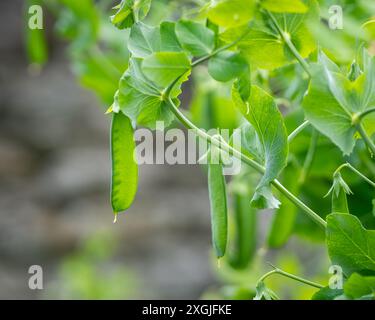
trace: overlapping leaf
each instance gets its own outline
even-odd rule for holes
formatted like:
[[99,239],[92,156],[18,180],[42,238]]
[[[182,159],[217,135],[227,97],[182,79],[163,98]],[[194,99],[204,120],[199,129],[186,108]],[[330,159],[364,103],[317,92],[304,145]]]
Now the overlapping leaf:
[[256,86],[252,86],[250,96],[247,101],[243,101],[237,89],[233,86],[232,94],[234,102],[244,116],[254,128],[256,132],[263,149],[264,159],[265,173],[258,185],[252,201],[253,206],[260,208],[278,208],[279,202],[272,194],[270,188],[270,184],[279,174],[286,165],[288,152],[287,133],[282,116],[273,98],[260,88]]
[[176,23],[176,33],[180,43],[181,43],[182,47],[193,55],[198,57],[210,54],[214,50],[215,44],[215,35],[213,31],[201,24],[191,21],[183,20]]
[[141,22],[139,22],[132,27],[131,30],[128,45],[129,50],[132,54],[133,57],[141,58],[145,58],[153,53],[162,51],[169,52],[178,52],[183,51],[175,33],[175,23],[171,22],[164,22],[160,24],[160,27],[155,27],[149,26]]
[[[117,97],[115,101],[124,114],[137,123],[154,129],[156,121],[165,121],[166,126],[170,124],[174,117],[167,104],[163,99],[163,90],[166,88],[159,84],[155,84],[147,78],[142,71],[141,67],[142,63],[142,59],[138,58],[131,58],[128,69],[124,74],[120,81],[119,89]],[[185,74],[181,76],[179,80],[172,89],[170,94],[177,104],[179,103],[176,99],[181,92],[180,87],[181,83],[187,80],[189,73],[189,69]]]
[[[375,82],[375,67],[374,58],[367,58],[364,69],[366,69],[360,76],[351,82],[340,70],[324,53],[320,53],[319,58],[320,65],[316,65],[313,69],[313,74],[308,93],[303,102],[303,106],[307,118],[317,129],[328,137],[342,150],[344,154],[350,154],[354,148],[356,127],[353,123],[353,115],[357,113],[362,112],[375,104],[375,94],[373,89]],[[375,132],[374,114],[364,120],[364,125],[369,135]]]
[[[246,60],[240,54],[236,52],[226,51],[222,51],[210,59],[208,65],[208,72],[215,80],[225,82],[237,77],[246,72],[250,74],[249,66]],[[246,85],[249,87],[249,83]]]
[[261,0],[260,5],[264,8],[268,10],[273,12],[284,13],[286,12],[291,13],[303,13],[307,11],[308,9],[307,5],[301,0]]
[[[281,37],[272,20],[267,13],[258,13],[255,19],[250,26],[246,25],[226,30],[221,36],[222,40],[228,43],[242,37],[237,46],[240,50],[249,60],[252,66],[267,69],[274,69],[291,62],[295,61],[295,58],[286,44]],[[312,0],[307,2],[309,10],[304,13],[272,13],[275,19],[282,30],[290,39],[297,49],[302,57],[306,58],[316,48],[316,44],[311,34],[306,25],[308,21],[319,19],[318,10],[315,1]]]
[[246,23],[252,19],[255,13],[256,1],[252,0],[222,0],[220,1],[215,1],[209,8],[208,13],[208,17],[211,21],[220,26],[227,27],[234,27],[242,25]]
[[152,0],[122,0],[122,2],[113,8],[118,11],[111,17],[111,21],[117,28],[122,29],[131,27],[135,22],[144,19],[148,12],[150,8]]
[[375,230],[366,230],[356,216],[348,214],[333,213],[327,216],[327,225],[326,236],[329,255],[333,263],[341,267],[347,276],[354,272],[360,272],[364,270],[375,271]]

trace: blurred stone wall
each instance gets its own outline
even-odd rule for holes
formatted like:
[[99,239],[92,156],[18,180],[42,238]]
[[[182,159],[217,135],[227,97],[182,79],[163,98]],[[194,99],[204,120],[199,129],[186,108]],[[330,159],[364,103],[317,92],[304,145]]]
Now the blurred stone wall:
[[50,44],[52,50],[49,62],[40,75],[34,76],[29,72],[22,41],[22,0],[1,0],[0,5],[0,28],[1,32],[0,51],[0,299],[19,298],[27,299],[45,297],[42,292],[28,289],[29,265],[36,264],[43,266],[45,287],[52,283],[59,284],[59,268],[64,259],[77,251],[81,244],[88,236],[104,231],[115,238],[118,245],[115,258],[116,262],[135,272],[138,277],[139,288],[132,298],[198,298],[204,289],[214,282],[209,257],[210,249],[209,214],[207,191],[204,175],[197,166],[169,166],[165,165],[141,166],[139,192],[134,206],[124,215],[119,216],[117,224],[112,223],[113,217],[108,199],[110,172],[108,136],[109,118],[103,115],[103,110],[92,93],[79,87],[64,53],[64,45],[52,38]]

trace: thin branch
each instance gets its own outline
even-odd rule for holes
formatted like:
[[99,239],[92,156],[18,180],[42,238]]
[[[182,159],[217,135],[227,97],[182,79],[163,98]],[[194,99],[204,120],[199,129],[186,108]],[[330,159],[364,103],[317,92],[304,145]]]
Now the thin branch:
[[[199,128],[186,117],[177,107],[174,103],[170,97],[169,102],[171,110],[179,121],[187,128],[193,129],[198,136],[219,148],[227,152],[240,160],[256,170],[260,173],[265,174],[265,168],[257,162],[243,154],[229,145],[209,135],[205,132]],[[282,193],[294,204],[298,207],[321,227],[326,228],[326,221],[322,218],[310,208],[294,195],[277,180],[275,179],[272,183],[273,186]]]
[[288,137],[288,143],[290,143],[303,129],[307,127],[310,123],[307,119],[306,121],[305,121],[292,132]]
[[375,154],[375,145],[374,143],[367,134],[362,124],[361,123],[357,125],[357,130],[358,132],[361,136],[367,146],[371,152],[373,157]]
[[314,282],[303,278],[284,271],[278,268],[273,266],[274,269],[268,272],[261,277],[257,282],[257,284],[263,281],[270,276],[274,274],[279,274],[286,277],[299,282],[306,284],[319,289],[323,288],[324,286],[320,284]]
[[338,173],[343,169],[345,168],[349,168],[349,169],[360,177],[369,184],[374,187],[375,187],[375,182],[374,182],[367,177],[359,171],[349,163],[348,162],[343,164],[337,168],[333,175],[337,174]]

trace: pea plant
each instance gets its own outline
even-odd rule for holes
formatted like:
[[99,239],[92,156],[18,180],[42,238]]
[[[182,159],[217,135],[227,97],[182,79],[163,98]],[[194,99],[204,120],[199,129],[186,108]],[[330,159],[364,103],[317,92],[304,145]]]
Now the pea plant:
[[[57,2],[45,1],[58,17],[57,25],[61,33],[72,42],[69,50],[83,84],[95,90],[106,103],[112,100],[107,113],[112,116],[111,137],[112,172],[111,187],[111,203],[115,215],[128,209],[136,197],[138,168],[133,156],[135,148],[134,131],[137,126],[155,129],[156,121],[163,121],[166,126],[180,125],[195,132],[198,138],[209,142],[211,152],[216,150],[242,162],[240,173],[226,179],[223,173],[224,162],[208,161],[207,170],[209,198],[211,209],[212,241],[215,254],[233,269],[240,270],[250,266],[256,251],[257,216],[262,214],[262,209],[273,209],[273,217],[266,240],[268,248],[282,248],[293,234],[325,243],[332,264],[343,270],[343,285],[334,287],[313,282],[275,267],[257,281],[255,299],[277,299],[277,295],[267,287],[265,281],[269,276],[277,274],[316,288],[313,299],[373,299],[375,290],[375,224],[374,196],[375,154],[375,63],[374,38],[375,32],[374,7],[366,1],[262,0],[173,1],[123,0],[112,8],[112,15],[107,18],[108,2],[62,0]],[[231,138],[227,141],[218,133],[210,136],[205,129],[226,128],[241,136],[241,147],[236,147]],[[185,88],[190,88],[191,96],[188,110],[181,109],[179,97]]]

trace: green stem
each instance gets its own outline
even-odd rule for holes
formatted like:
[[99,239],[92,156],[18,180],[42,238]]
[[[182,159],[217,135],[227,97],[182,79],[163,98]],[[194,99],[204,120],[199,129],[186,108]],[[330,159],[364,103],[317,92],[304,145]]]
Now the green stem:
[[245,37],[247,36],[247,35],[251,30],[249,26],[248,29],[238,38],[232,42],[219,48],[215,50],[211,53],[207,55],[200,58],[193,62],[191,66],[193,67],[209,59],[217,54],[234,46],[239,42]]
[[[223,143],[222,139],[218,140],[218,139],[209,135],[205,132],[199,128],[193,123],[178,109],[170,97],[169,99],[169,103],[172,111],[176,117],[186,128],[193,129],[198,136],[219,148],[231,154],[259,172],[259,173],[264,174],[265,172],[265,168],[257,162],[243,154],[229,145],[225,143]],[[324,228],[326,227],[326,221],[323,219],[316,213],[295,196],[287,189],[277,180],[272,181],[273,186],[282,193],[294,204],[298,207],[310,217],[315,222],[319,225]]]
[[290,143],[303,129],[307,127],[310,123],[307,119],[306,121],[305,121],[292,132],[288,137],[288,143]]
[[373,108],[369,108],[362,112],[358,115],[358,119],[361,120],[366,116],[369,114],[373,113],[374,111],[375,113],[375,107],[371,107]]
[[282,275],[286,277],[297,281],[311,286],[320,289],[324,287],[324,286],[320,284],[314,282],[300,277],[284,271],[278,268],[273,269],[275,270],[270,271],[264,275],[259,279],[257,283],[259,283],[263,281],[270,276],[274,274],[278,274]]
[[271,19],[273,23],[281,37],[292,53],[306,72],[310,77],[312,76],[309,65],[307,63],[303,57],[302,59],[302,57],[292,42],[290,38],[290,35],[282,30],[274,16],[270,12],[266,10],[266,11],[268,15]]
[[362,124],[359,123],[357,126],[357,130],[361,136],[367,146],[370,150],[373,156],[375,155],[375,145],[374,143],[367,134]]
[[337,174],[338,173],[343,169],[345,168],[349,168],[349,169],[360,177],[365,181],[371,185],[371,186],[375,187],[375,182],[374,182],[368,178],[354,167],[349,163],[348,162],[343,164],[337,168],[333,175]]
[[313,159],[315,155],[317,144],[319,134],[317,130],[313,129],[311,140],[306,156],[301,172],[300,179],[299,177],[299,182],[301,185],[305,182],[306,178],[311,166]]

